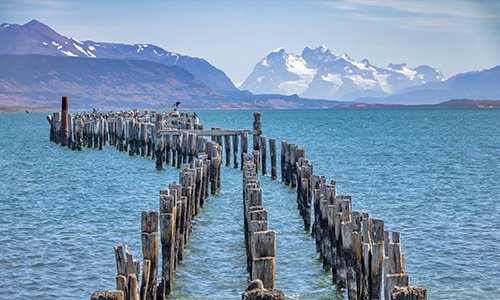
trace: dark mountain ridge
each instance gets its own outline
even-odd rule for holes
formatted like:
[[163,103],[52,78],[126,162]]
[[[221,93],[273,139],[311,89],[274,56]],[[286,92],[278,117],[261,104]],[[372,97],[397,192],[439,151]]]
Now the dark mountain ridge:
[[28,54],[36,54],[69,57],[101,58],[122,59],[134,59],[151,61],[171,66],[173,65],[181,67],[192,73],[196,78],[204,83],[211,88],[217,91],[233,91],[237,90],[231,81],[224,72],[218,69],[203,59],[194,57],[187,56],[168,51],[158,46],[147,44],[138,44],[102,43],[89,40],[85,41],[80,41],[74,38],[69,38],[61,35],[46,25],[36,20],[33,20],[23,25],[3,23],[0,27],[0,54],[11,54],[15,55]]
[[143,60],[109,59],[91,59],[75,57],[60,57],[41,55],[0,55],[0,101],[4,106],[57,108],[60,104],[60,96],[65,95],[72,98],[72,108],[86,108],[95,107],[103,109],[132,108],[170,108],[173,103],[180,100],[183,108],[205,108],[209,109],[224,108],[330,108],[338,104],[337,101],[306,99],[296,96],[268,95],[254,95],[248,92],[237,91],[221,93],[213,90],[184,69],[177,66],[171,66]]
[[215,99],[223,96],[212,90],[186,70],[176,66],[170,66],[139,60],[127,60],[105,59],[92,60],[83,58],[71,57],[59,57],[36,55],[0,55],[0,93],[8,97],[23,99],[20,103],[38,106],[52,106],[59,102],[60,95],[67,95],[74,99],[73,104],[79,107],[97,106],[106,107],[127,106],[133,102],[137,105],[153,107],[175,101],[188,101],[208,99]]

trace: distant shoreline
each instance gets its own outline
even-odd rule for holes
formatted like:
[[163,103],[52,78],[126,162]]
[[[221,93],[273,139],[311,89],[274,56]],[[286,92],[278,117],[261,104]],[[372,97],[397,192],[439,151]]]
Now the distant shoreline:
[[[226,105],[210,107],[184,107],[179,110],[274,110],[317,109],[332,109],[336,110],[349,109],[496,109],[500,108],[500,100],[480,100],[456,99],[436,104],[420,104],[416,105],[394,104],[370,104],[362,103],[340,104],[334,107],[323,108],[321,107],[299,108],[283,107],[274,107],[266,105]],[[28,113],[51,112],[58,111],[58,108],[42,107],[16,106],[0,106],[0,114],[19,113]],[[112,111],[129,110],[132,108],[106,108],[102,111]],[[139,109],[156,110],[162,110],[162,108],[141,108]],[[92,109],[90,108],[85,109],[83,108],[75,111],[87,111]]]
[[6,106],[0,106],[0,114],[19,113],[23,113],[21,112],[27,113],[48,112],[50,112],[56,110],[56,108],[52,109],[47,107],[33,107],[13,106],[12,107]]

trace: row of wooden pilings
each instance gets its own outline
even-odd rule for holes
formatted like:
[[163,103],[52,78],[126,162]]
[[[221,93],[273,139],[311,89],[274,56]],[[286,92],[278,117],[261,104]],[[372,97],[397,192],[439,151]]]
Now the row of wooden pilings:
[[[114,146],[118,151],[128,151],[129,155],[139,155],[155,159],[157,168],[162,169],[164,165],[171,165],[180,168],[183,163],[191,163],[202,146],[206,135],[212,135],[212,141],[216,141],[224,149],[226,166],[233,164],[234,168],[239,168],[238,160],[243,161],[244,155],[248,153],[248,131],[240,130],[226,130],[213,127],[211,131],[204,128],[195,113],[191,116],[186,113],[171,112],[164,114],[146,111],[142,114],[135,110],[131,112],[118,112],[102,113],[96,112],[80,115],[69,115],[67,97],[62,97],[62,110],[47,116],[50,126],[50,140],[74,150],[83,150],[84,147],[102,150],[104,145]],[[257,165],[262,171],[263,176],[267,174],[267,142],[266,137],[261,135],[261,114],[257,112],[254,115],[253,132],[253,150],[259,151]],[[269,139],[271,170],[271,177],[275,180],[277,176],[276,159],[276,139]],[[241,140],[241,149],[239,144]]]
[[[50,140],[63,146],[67,146],[73,150],[81,150],[85,147],[103,150],[103,145],[115,146],[119,151],[127,151],[131,155],[149,156],[157,160],[157,167],[161,168],[165,162],[179,168],[183,163],[192,162],[203,140],[197,138],[196,134],[189,134],[186,130],[203,130],[203,126],[196,115],[190,116],[185,113],[172,112],[167,114],[149,113],[145,111],[142,115],[137,111],[130,112],[102,113],[95,112],[82,115],[68,115],[67,97],[63,97],[63,110],[47,116],[50,126]],[[167,127],[169,134],[159,133]]]
[[[150,156],[156,160],[157,168],[162,168],[165,162],[179,168],[188,162],[189,166],[181,170],[197,168],[197,164],[203,165],[203,195],[200,199],[200,206],[208,193],[208,181],[211,193],[215,193],[220,186],[220,166],[223,161],[221,153],[225,152],[226,165],[231,165],[231,152],[234,167],[238,169],[238,156],[241,155],[241,168],[244,172],[245,234],[247,251],[249,278],[261,279],[265,289],[274,287],[274,265],[268,255],[276,250],[268,245],[275,245],[275,233],[267,230],[267,212],[262,209],[262,193],[257,176],[259,168],[266,174],[266,138],[262,136],[260,113],[254,113],[253,136],[253,153],[248,155],[248,131],[233,131],[229,134],[218,128],[211,129],[212,142],[204,137],[203,127],[195,115],[173,113],[165,114],[129,112],[68,116],[67,98],[63,97],[61,112],[48,117],[51,126],[50,140],[73,149],[80,149],[85,146],[99,148],[107,142],[121,151],[128,151],[130,155]],[[384,220],[370,217],[366,212],[352,210],[352,198],[348,195],[337,195],[336,185],[333,180],[328,182],[324,176],[313,175],[313,166],[305,157],[305,150],[283,140],[281,151],[281,177],[283,182],[297,190],[297,205],[304,222],[304,228],[315,237],[317,248],[325,270],[332,271],[333,283],[346,290],[349,299],[382,299],[382,293],[386,299],[427,299],[426,289],[409,286],[409,276],[405,272],[400,233],[384,231]],[[117,284],[124,292],[125,299],[134,299],[134,279],[127,279],[132,269],[138,278],[138,263],[126,260],[125,269],[130,270],[124,275],[120,270],[118,257],[125,257],[122,248],[117,248],[117,265],[118,273]],[[187,221],[180,221],[176,228],[185,226],[189,228],[175,239],[174,269],[181,257],[190,230]],[[272,179],[276,179],[276,140],[270,139],[269,144]],[[165,295],[172,288],[169,274],[160,284],[160,294]],[[264,251],[261,247],[251,248],[253,235],[268,241]],[[155,269],[145,259],[143,267]],[[164,210],[160,206],[160,213],[171,214],[168,209]],[[238,153],[238,136],[241,141],[241,149]],[[247,197],[246,179],[250,183]],[[175,203],[183,203],[181,189],[181,200],[176,199]],[[190,213],[197,214],[196,206]],[[202,130],[198,136],[196,130]],[[258,232],[270,232],[263,235]],[[168,272],[174,273],[171,267]],[[255,257],[258,262],[254,264]]]
[[267,210],[263,209],[262,197],[262,193],[253,154],[247,154],[244,159],[242,192],[243,196],[245,242],[247,258],[247,268],[250,280],[260,279],[263,283],[264,287],[270,289],[274,288],[275,280],[275,270],[276,242],[275,238],[276,232],[268,229],[268,217]]
[[248,288],[242,296],[243,300],[258,299],[275,299],[273,300],[285,299],[283,291],[278,290],[274,290],[275,283],[276,263],[276,232],[268,229],[268,212],[263,208],[262,193],[258,176],[258,172],[259,150],[254,150],[252,154],[245,154],[243,162],[242,190],[243,198],[244,225],[245,241],[247,261],[247,269],[250,283]]
[[[115,246],[115,256],[117,269],[116,282],[116,290],[95,293],[91,296],[91,300],[148,300],[165,299],[172,291],[172,286],[175,270],[184,256],[184,248],[188,246],[189,238],[192,228],[192,220],[198,214],[209,194],[209,184],[211,192],[216,192],[218,188],[217,181],[212,180],[214,176],[218,176],[216,169],[220,166],[222,159],[221,147],[215,142],[207,141],[205,151],[200,151],[192,163],[183,164],[179,178],[179,183],[172,182],[167,189],[160,190],[159,210],[147,210],[142,212],[141,223],[141,233],[143,265],[141,275],[139,262],[133,258],[127,246]],[[160,265],[159,243],[161,242],[161,277],[158,277]]]
[[427,299],[427,289],[409,286],[409,275],[405,273],[405,262],[402,250],[400,233],[384,231],[384,219],[370,218],[367,212],[352,210],[352,197],[348,195],[338,195],[335,180],[327,181],[324,176],[313,175],[313,166],[305,157],[305,150],[294,144],[282,140],[281,157],[281,178],[284,183],[296,189],[297,193],[297,205],[304,222],[304,229],[310,231],[312,222],[311,213],[314,207],[314,217],[311,234],[316,239],[316,247],[326,271],[332,271],[332,281],[340,290],[347,290],[348,299],[389,299],[400,300]]

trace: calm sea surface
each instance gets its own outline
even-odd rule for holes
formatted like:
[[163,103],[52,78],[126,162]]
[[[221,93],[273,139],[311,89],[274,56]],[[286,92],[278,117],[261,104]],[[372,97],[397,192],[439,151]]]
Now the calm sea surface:
[[[407,270],[412,284],[428,287],[429,299],[499,299],[500,289],[500,110],[311,110],[307,111],[262,111],[264,136],[278,138],[278,152],[282,138],[306,148],[306,155],[314,165],[314,172],[336,180],[339,192],[353,195],[353,208],[370,212],[371,216],[384,218],[388,230],[401,230]],[[159,190],[178,178],[178,170],[170,167],[158,172],[152,159],[132,157],[108,147],[101,151],[91,149],[75,152],[49,142],[48,124],[44,114],[0,114],[0,299],[88,299],[93,291],[115,288],[115,269],[113,245],[128,244],[135,257],[140,257],[140,214],[142,209],[158,209]],[[241,192],[241,172],[223,166],[221,194],[209,199],[194,226],[187,255],[176,273],[173,299],[239,299],[246,286],[246,261],[243,242]],[[342,297],[331,284],[331,275],[323,272],[315,251],[314,241],[302,230],[302,222],[296,209],[295,193],[280,182],[262,177],[264,207],[269,211],[270,228],[278,231],[276,285],[291,299],[333,299]],[[199,115],[206,126],[249,129],[253,122],[252,111],[200,111]]]

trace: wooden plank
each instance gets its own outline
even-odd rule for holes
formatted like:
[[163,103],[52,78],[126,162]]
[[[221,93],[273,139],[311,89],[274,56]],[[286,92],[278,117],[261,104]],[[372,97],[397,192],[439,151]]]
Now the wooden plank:
[[257,132],[254,130],[199,130],[177,130],[161,129],[157,131],[160,133],[158,134],[167,135],[181,135],[183,131],[184,132],[190,133],[202,136],[225,136],[240,135],[245,133],[249,135],[253,135]]

